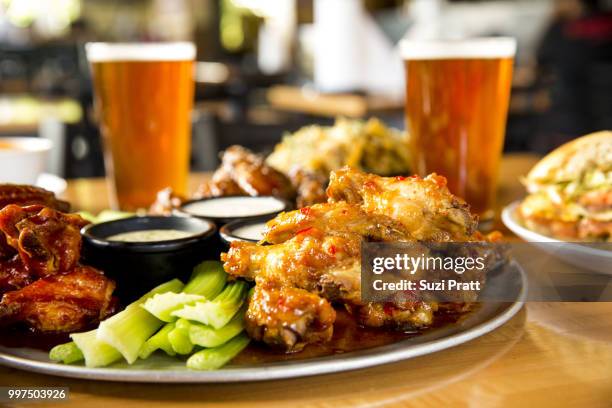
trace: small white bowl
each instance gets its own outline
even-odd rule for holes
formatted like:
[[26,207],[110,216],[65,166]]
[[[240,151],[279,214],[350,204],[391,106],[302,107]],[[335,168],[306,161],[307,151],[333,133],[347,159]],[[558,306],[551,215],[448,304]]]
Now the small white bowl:
[[36,184],[38,177],[44,172],[49,154],[53,144],[50,140],[36,137],[0,137],[0,183],[27,184],[32,185]]

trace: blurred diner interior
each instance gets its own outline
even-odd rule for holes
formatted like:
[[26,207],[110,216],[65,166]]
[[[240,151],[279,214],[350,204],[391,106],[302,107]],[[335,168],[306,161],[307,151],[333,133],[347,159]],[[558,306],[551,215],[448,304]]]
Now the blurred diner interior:
[[309,124],[329,125],[338,117],[359,118],[378,117],[389,125],[404,130],[404,73],[398,45],[401,38],[504,36],[516,37],[518,43],[504,151],[544,153],[568,140],[595,130],[612,128],[612,0],[496,0],[490,1],[406,0],[0,0],[0,136],[41,136],[55,142],[48,171],[66,178],[104,176],[104,168],[99,133],[94,114],[91,78],[84,52],[86,41],[130,42],[157,41],[192,41],[197,47],[195,106],[192,116],[192,171],[211,171],[219,165],[218,152],[237,143],[258,152],[269,153],[285,134]]

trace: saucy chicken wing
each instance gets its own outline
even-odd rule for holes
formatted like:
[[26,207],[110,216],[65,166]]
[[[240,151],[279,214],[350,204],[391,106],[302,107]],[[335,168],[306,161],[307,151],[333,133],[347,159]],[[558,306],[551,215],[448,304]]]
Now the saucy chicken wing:
[[333,325],[336,315],[335,311],[328,301],[314,294],[304,290],[292,287],[277,287],[266,285],[257,285],[254,290],[249,308],[245,318],[246,329],[251,338],[273,345],[283,347],[292,351],[299,351],[307,344],[329,341],[333,333]]
[[37,204],[56,209],[56,210],[65,212],[69,210],[70,206],[67,202],[57,199],[53,193],[44,189],[38,187],[27,185],[0,184],[0,209],[10,204],[25,206]]
[[240,146],[231,146],[223,153],[221,165],[209,182],[202,184],[195,195],[201,198],[206,197],[236,195],[249,195],[253,196],[266,195],[271,195],[291,200],[295,197],[295,190],[286,176],[278,171],[267,165],[262,157]]
[[321,231],[333,232],[354,233],[374,241],[402,241],[413,240],[408,230],[404,225],[385,215],[373,214],[368,214],[358,206],[342,202],[317,204],[294,211],[282,213],[267,223],[262,242],[275,244],[284,242],[299,233],[311,228]]
[[40,279],[19,290],[12,291],[4,294],[0,303],[0,325],[8,325],[19,322],[25,324],[29,327],[41,332],[72,332],[84,329],[101,320],[112,312],[115,304],[112,294],[115,286],[114,282],[105,277],[100,271],[90,267],[82,266],[69,271]]
[[89,223],[77,215],[65,214],[50,208],[37,205],[22,207],[12,204],[0,209],[0,233],[4,234],[7,244],[17,251],[26,269],[35,277],[44,277],[58,272],[72,269],[77,263],[80,257],[81,243],[80,229]]
[[446,178],[433,174],[421,179],[417,176],[409,177],[384,177],[363,173],[346,167],[331,174],[327,194],[331,202],[340,201],[357,204],[366,212],[372,214],[384,214],[396,220],[405,226],[414,238],[418,240],[443,241],[463,241],[471,239],[477,227],[477,218],[470,214],[468,205],[461,199],[451,194],[446,186]]

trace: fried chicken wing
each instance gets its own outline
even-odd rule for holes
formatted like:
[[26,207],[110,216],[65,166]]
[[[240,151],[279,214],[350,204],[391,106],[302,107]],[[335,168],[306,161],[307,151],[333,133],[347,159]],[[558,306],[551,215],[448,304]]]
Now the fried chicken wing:
[[32,274],[28,272],[20,258],[16,253],[13,257],[6,259],[0,259],[0,300],[3,293],[14,290],[20,289],[26,286],[35,280]]
[[343,201],[360,205],[365,212],[373,214],[384,214],[403,224],[415,239],[437,241],[463,241],[471,239],[477,225],[477,218],[470,214],[468,205],[462,200],[451,194],[446,186],[446,181],[444,177],[432,174],[425,178],[415,177],[384,177],[363,173],[346,167],[331,174],[330,182],[327,192],[330,202]]
[[267,165],[262,157],[240,146],[235,145],[230,147],[223,153],[221,166],[214,174],[210,181],[200,186],[195,196],[202,197],[236,195],[249,195],[253,196],[266,195],[271,195],[291,200],[295,197],[295,191],[289,179],[283,174]]
[[267,223],[262,242],[275,244],[284,242],[302,231],[312,228],[321,231],[343,233],[355,233],[374,241],[402,241],[411,240],[411,235],[404,225],[385,215],[373,214],[368,214],[358,206],[344,202],[318,204],[295,211],[281,213]]
[[283,347],[291,351],[300,351],[306,344],[329,341],[333,333],[333,325],[336,315],[335,311],[328,301],[312,293],[293,287],[273,287],[258,285],[254,290],[245,319],[246,330],[250,337],[272,345]]
[[69,203],[57,199],[53,193],[44,189],[38,187],[27,185],[0,184],[0,209],[10,204],[14,204],[22,206],[34,205],[35,204],[41,205],[55,209],[59,211],[69,211],[70,207]]
[[322,172],[309,171],[297,166],[292,169],[288,175],[297,192],[296,207],[301,208],[319,203],[323,203],[327,201],[327,198],[325,189],[328,182],[328,175]]
[[77,215],[62,213],[50,208],[37,205],[22,207],[12,204],[0,209],[0,232],[4,234],[7,244],[17,251],[26,269],[36,277],[44,277],[58,272],[72,269],[77,263],[80,256],[81,242],[80,229],[89,223]]
[[113,310],[115,302],[111,295],[115,286],[114,282],[105,277],[100,271],[90,267],[82,266],[69,271],[40,279],[22,289],[5,293],[0,304],[0,325],[5,326],[20,322],[40,332],[72,332],[85,329],[109,315]]
[[150,206],[149,210],[149,214],[158,215],[171,215],[174,210],[179,208],[185,200],[184,197],[175,193],[172,188],[168,187],[164,189],[159,191],[156,196],[156,201]]

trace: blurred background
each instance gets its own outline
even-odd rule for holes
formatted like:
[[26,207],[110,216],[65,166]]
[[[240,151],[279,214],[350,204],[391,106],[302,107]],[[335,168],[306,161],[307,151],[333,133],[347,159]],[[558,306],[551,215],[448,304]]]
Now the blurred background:
[[335,117],[366,118],[374,115],[393,127],[404,128],[404,72],[397,44],[402,37],[419,38],[481,36],[516,36],[518,44],[505,150],[543,153],[563,142],[588,132],[612,127],[612,0],[507,0],[501,1],[379,0],[0,0],[0,136],[41,136],[55,141],[50,171],[66,178],[102,176],[104,172],[99,136],[92,109],[92,87],[83,47],[86,41],[192,41],[197,45],[196,98],[192,120],[193,138],[192,169],[211,170],[218,165],[218,151],[238,143],[259,152],[269,152],[284,134],[311,123],[332,124]]

